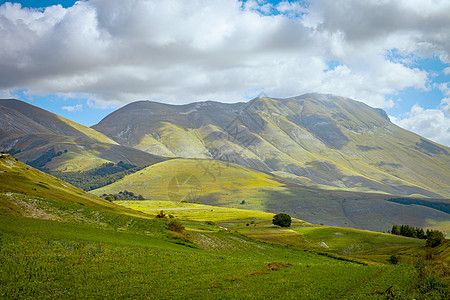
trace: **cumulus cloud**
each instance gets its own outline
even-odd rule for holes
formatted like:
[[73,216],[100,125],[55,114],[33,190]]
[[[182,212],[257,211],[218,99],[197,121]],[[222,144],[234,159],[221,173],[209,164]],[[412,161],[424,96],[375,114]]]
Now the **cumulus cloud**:
[[449,115],[450,115],[450,98],[443,98],[441,101],[440,105],[444,111],[445,112]]
[[[272,97],[287,97],[309,92],[329,93],[354,98],[376,107],[388,108],[397,105],[389,96],[407,88],[426,90],[432,86],[439,89],[445,97],[437,109],[424,109],[417,105],[407,114],[394,119],[397,124],[449,146],[448,117],[450,105],[450,83],[430,84],[434,75],[414,66],[414,60],[421,57],[436,56],[444,63],[450,63],[450,2],[446,0],[425,1],[421,0],[345,0],[339,1],[317,0],[306,2],[283,1],[275,5],[263,0],[250,0],[243,2],[235,0],[197,0],[193,1],[173,0],[85,0],[67,8],[57,5],[41,9],[22,8],[20,4],[6,3],[0,6],[0,97],[15,95],[20,91],[29,95],[55,94],[65,97],[85,98],[89,107],[117,106],[141,99],[148,99],[171,103],[185,103],[204,100],[231,102],[247,100],[263,92]],[[81,110],[82,105],[63,107],[69,111]],[[444,68],[441,74],[450,75],[450,68]]]
[[[348,0],[339,2],[316,0],[305,6],[298,2],[291,3],[283,1],[276,5],[262,1],[208,0],[185,1],[179,0],[156,1],[146,0],[90,0],[77,2],[73,7],[52,6],[41,10],[24,8],[17,4],[6,3],[0,6],[0,90],[28,89],[29,94],[82,94],[98,105],[120,105],[140,99],[149,99],[175,103],[183,103],[210,99],[229,102],[240,101],[264,91],[274,97],[294,96],[305,92],[323,92],[351,97],[377,107],[391,107],[393,102],[385,97],[407,87],[425,89],[430,76],[426,71],[414,68],[405,63],[387,58],[386,53],[395,48],[400,54],[439,55],[445,62],[450,52],[450,5],[448,1],[366,1]],[[329,61],[338,61],[337,66],[330,68]]]
[[76,104],[78,105],[70,106],[63,106],[62,109],[67,111],[69,112],[73,112],[82,111],[83,107],[83,105],[81,104]]
[[[241,100],[252,91],[264,90],[268,95],[279,97],[314,91],[331,93],[352,97],[378,107],[388,107],[393,104],[384,96],[407,87],[425,88],[428,76],[426,72],[385,58],[386,50],[394,48],[405,52],[422,51],[434,51],[445,57],[449,51],[449,23],[447,16],[450,11],[446,1],[438,1],[419,10],[408,1],[347,1],[336,3],[328,1],[313,1],[306,7],[296,3],[281,2],[277,5],[255,1],[240,2],[231,0],[163,1],[147,1],[91,0],[78,2],[72,7],[51,6],[42,10],[23,8],[18,4],[5,4],[0,7],[0,32],[3,41],[0,46],[0,89],[5,90],[27,88],[31,94],[60,93],[83,93],[99,104],[122,104],[144,98],[175,103],[211,99],[231,102]],[[330,70],[327,63],[331,60],[338,60],[340,65]]]
[[444,99],[441,103],[444,107],[444,109],[425,109],[418,105],[414,105],[408,113],[398,118],[390,116],[392,122],[401,127],[407,129],[427,138],[443,145],[450,146],[450,118],[446,115],[446,111],[448,112],[449,99]]

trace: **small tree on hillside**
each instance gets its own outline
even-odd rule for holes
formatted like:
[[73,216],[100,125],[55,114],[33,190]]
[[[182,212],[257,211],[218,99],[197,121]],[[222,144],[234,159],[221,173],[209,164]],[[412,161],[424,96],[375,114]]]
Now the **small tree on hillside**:
[[280,214],[276,214],[273,218],[273,224],[278,226],[285,227],[290,227],[291,223],[291,218],[288,214],[282,213],[278,213]]
[[392,229],[391,230],[391,234],[398,235],[400,235],[400,230],[398,225],[393,225]]
[[177,220],[170,220],[168,223],[168,230],[180,233],[183,233],[185,229],[181,222],[180,222]]
[[427,235],[426,244],[427,247],[431,247],[433,248],[439,245],[443,242],[445,238],[443,233],[441,231],[435,230],[430,230]]
[[167,215],[165,214],[163,210],[161,210],[156,216],[156,218],[161,219],[167,219]]

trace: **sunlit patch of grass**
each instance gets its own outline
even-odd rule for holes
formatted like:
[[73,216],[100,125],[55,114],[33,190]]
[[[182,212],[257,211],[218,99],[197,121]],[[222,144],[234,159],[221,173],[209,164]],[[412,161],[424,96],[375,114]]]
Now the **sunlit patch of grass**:
[[210,221],[218,223],[231,221],[234,220],[239,220],[240,223],[253,220],[272,220],[274,214],[256,211],[213,206],[196,203],[167,201],[115,201],[114,203],[133,209],[141,211],[151,215],[155,215],[162,210],[167,214],[184,220],[201,221]]
[[309,242],[316,244],[329,251],[346,255],[353,254],[364,250],[389,247],[412,245],[420,245],[425,244],[423,240],[410,238],[394,235],[369,231],[346,228],[321,226],[319,227],[315,227],[295,228],[294,230],[302,235]]

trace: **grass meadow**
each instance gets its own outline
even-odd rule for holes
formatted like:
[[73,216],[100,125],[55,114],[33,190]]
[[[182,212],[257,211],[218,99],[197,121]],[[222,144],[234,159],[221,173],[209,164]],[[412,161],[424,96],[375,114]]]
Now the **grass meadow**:
[[202,232],[203,238],[213,240],[217,247],[206,250],[197,245],[171,238],[166,233],[164,220],[144,220],[147,225],[146,231],[130,229],[121,231],[109,226],[105,228],[96,228],[90,224],[79,224],[10,216],[2,216],[0,223],[1,233],[0,256],[0,297],[28,299],[45,298],[177,298],[181,299],[218,298],[306,298],[311,299],[338,298],[357,299],[374,297],[383,299],[390,291],[397,297],[409,297],[417,293],[417,282],[415,269],[412,265],[394,266],[368,266],[326,257],[310,251],[298,250],[279,245],[253,241],[234,233],[220,231]]

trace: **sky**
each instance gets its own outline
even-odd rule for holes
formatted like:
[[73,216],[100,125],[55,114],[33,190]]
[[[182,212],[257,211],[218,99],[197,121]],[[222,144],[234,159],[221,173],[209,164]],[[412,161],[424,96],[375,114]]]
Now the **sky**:
[[114,110],[133,101],[150,100],[174,104],[211,100],[226,102],[248,101],[263,93],[271,97],[290,97],[312,92],[327,93],[351,98],[386,111],[394,123],[441,144],[450,146],[450,0],[343,0],[339,1],[317,0],[292,1],[236,0],[96,0],[74,1],[0,1],[0,98],[17,98],[88,126],[94,125]]

